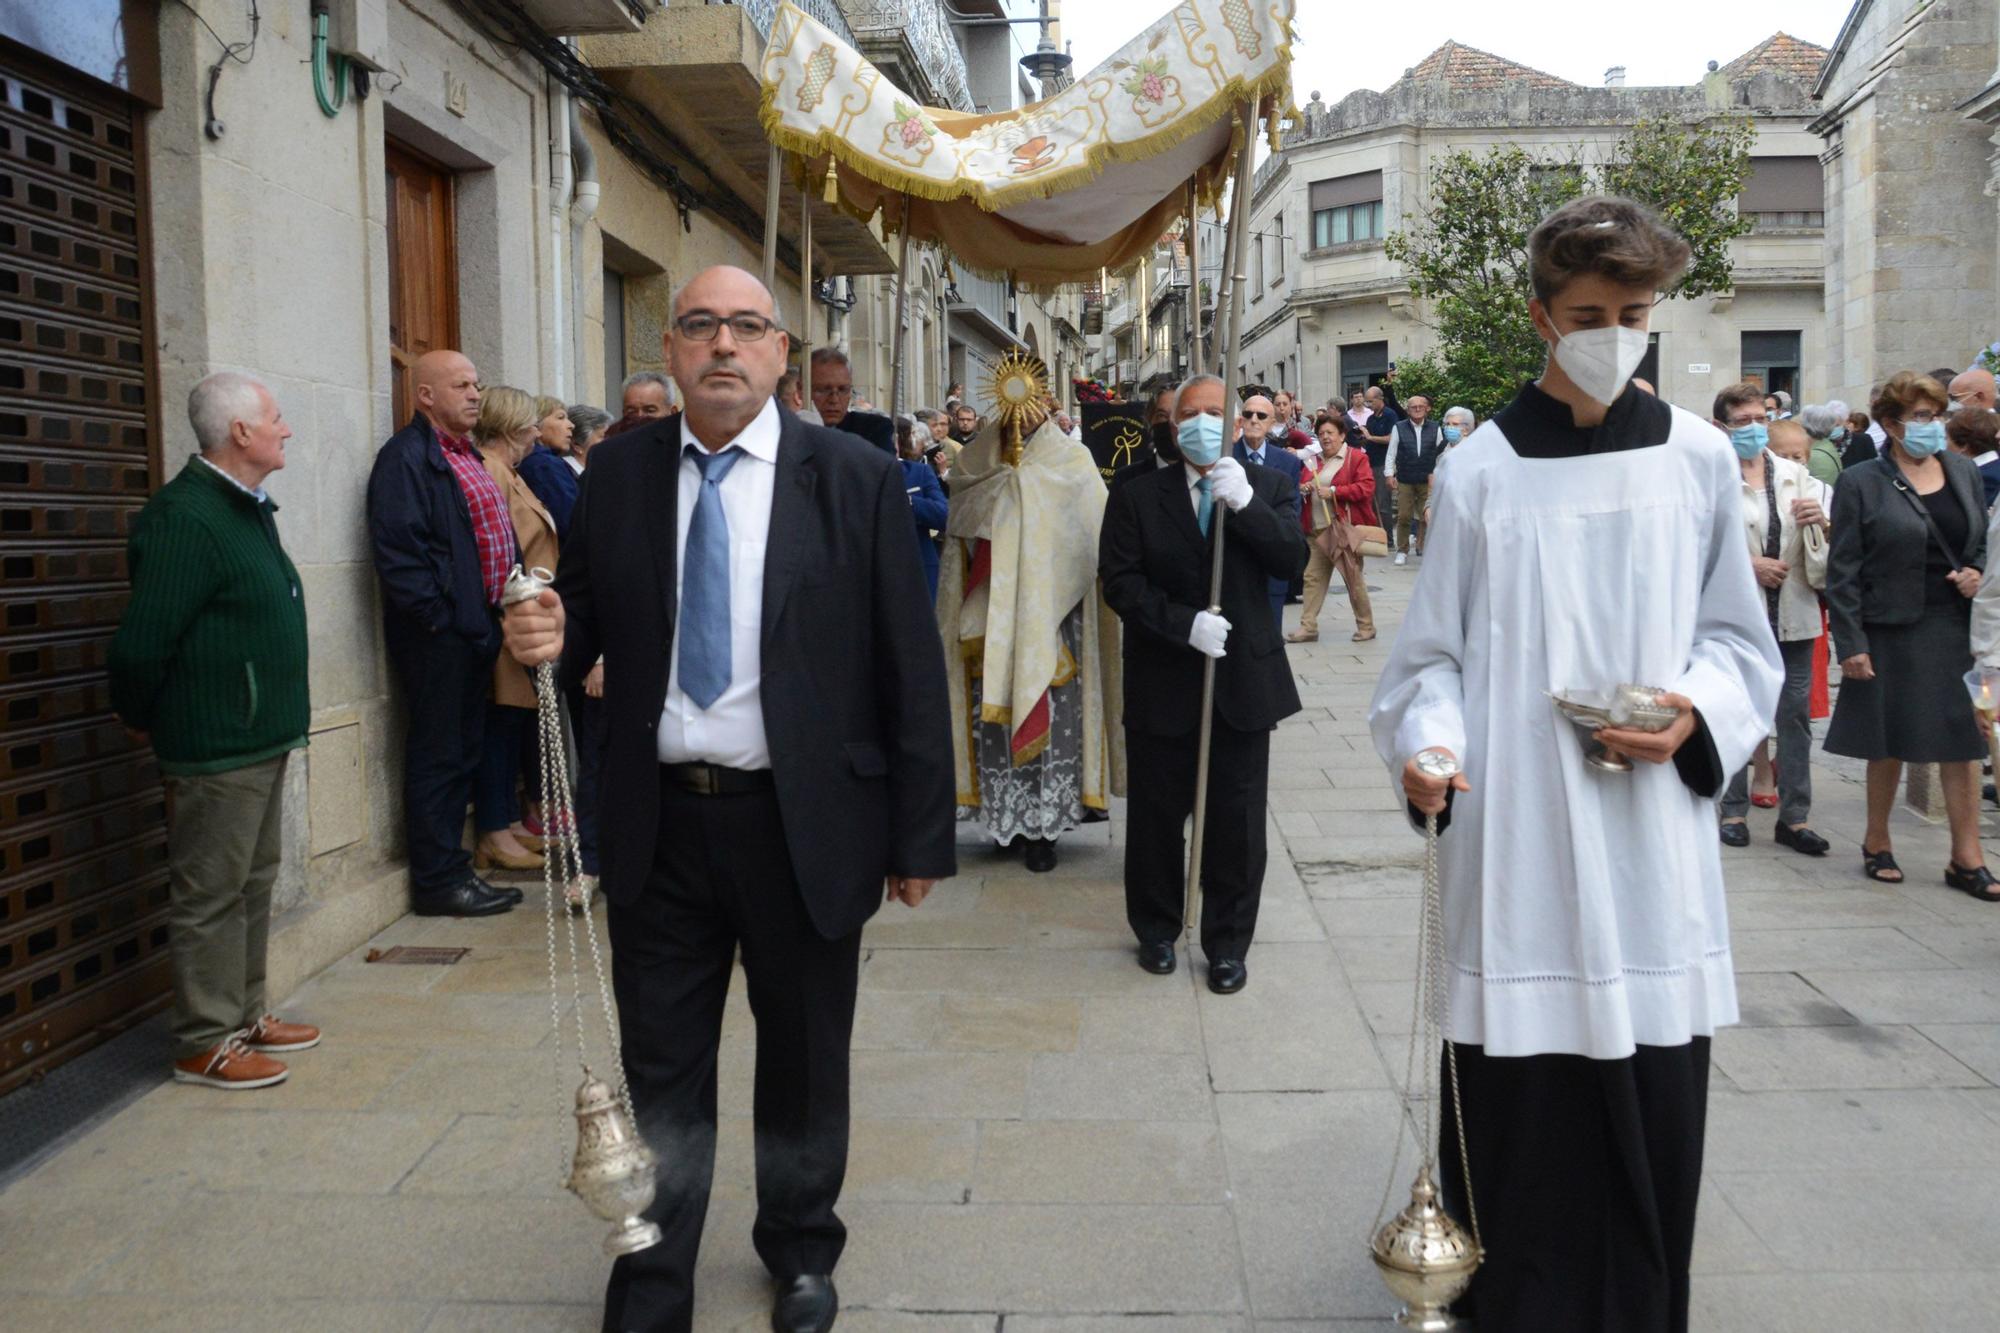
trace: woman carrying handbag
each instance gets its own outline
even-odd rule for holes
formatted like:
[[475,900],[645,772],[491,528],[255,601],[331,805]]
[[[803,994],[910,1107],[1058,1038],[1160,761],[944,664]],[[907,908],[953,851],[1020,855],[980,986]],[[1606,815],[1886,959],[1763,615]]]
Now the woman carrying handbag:
[[1300,627],[1286,636],[1288,643],[1314,642],[1318,639],[1317,621],[1334,569],[1338,569],[1348,594],[1356,626],[1352,639],[1357,642],[1375,639],[1372,610],[1363,575],[1363,553],[1387,554],[1387,537],[1379,524],[1374,503],[1375,478],[1365,450],[1348,446],[1352,425],[1341,415],[1322,412],[1313,425],[1322,454],[1315,472],[1305,484],[1312,532]]

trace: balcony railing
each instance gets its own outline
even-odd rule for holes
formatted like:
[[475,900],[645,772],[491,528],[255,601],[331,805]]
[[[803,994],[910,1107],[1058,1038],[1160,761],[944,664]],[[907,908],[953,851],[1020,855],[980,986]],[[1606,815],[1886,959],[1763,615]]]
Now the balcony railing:
[[1008,316],[1008,295],[1005,281],[955,269],[952,284],[958,295],[958,300],[952,303],[954,309],[969,309],[983,316],[998,330],[1012,331]]
[[899,39],[908,43],[923,72],[947,107],[968,112],[974,109],[969,90],[970,81],[964,55],[939,0],[843,0],[841,5],[854,32],[863,40]]
[[[856,46],[856,38],[839,6],[832,0],[793,0],[797,5],[812,18],[826,26],[851,46]],[[768,39],[780,0],[733,0],[739,7],[744,9],[761,35]],[[709,0],[710,3],[731,3],[732,0]]]
[[1107,304],[1104,327],[1108,331],[1114,332],[1131,324],[1135,318],[1135,306],[1132,300],[1122,292]]

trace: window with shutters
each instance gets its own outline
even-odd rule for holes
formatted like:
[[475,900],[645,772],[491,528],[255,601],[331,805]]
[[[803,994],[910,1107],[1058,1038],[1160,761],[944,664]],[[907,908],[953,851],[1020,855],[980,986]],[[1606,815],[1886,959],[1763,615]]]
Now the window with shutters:
[[1817,156],[1754,156],[1751,174],[1745,182],[1739,198],[1739,211],[1760,230],[1783,228],[1824,228],[1824,173]]
[[1383,188],[1381,171],[1373,171],[1314,182],[1309,186],[1309,206],[1311,210],[1311,248],[1316,250],[1356,242],[1379,240],[1383,235]]

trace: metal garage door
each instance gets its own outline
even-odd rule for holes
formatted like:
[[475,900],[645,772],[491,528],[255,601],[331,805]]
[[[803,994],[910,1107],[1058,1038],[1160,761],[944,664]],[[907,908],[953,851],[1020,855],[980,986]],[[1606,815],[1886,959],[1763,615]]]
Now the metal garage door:
[[124,546],[129,524],[151,490],[144,233],[137,120],[131,104],[21,57],[0,53],[0,618],[0,1084],[1,1093],[158,1008],[168,987],[164,797],[151,751],[130,745],[109,710],[105,653],[127,596]]

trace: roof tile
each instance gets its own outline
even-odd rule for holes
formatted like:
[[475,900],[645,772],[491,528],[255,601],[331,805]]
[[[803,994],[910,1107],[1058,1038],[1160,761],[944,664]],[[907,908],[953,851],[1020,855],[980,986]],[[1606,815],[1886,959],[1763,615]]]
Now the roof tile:
[[1793,37],[1780,31],[1722,67],[1721,71],[1732,83],[1746,80],[1759,73],[1774,72],[1810,85],[1816,81],[1829,53],[1827,49]]
[[1453,41],[1447,41],[1427,56],[1404,76],[1418,81],[1441,80],[1456,91],[1494,91],[1516,81],[1526,81],[1531,87],[1546,88],[1575,87],[1571,82],[1490,53]]

